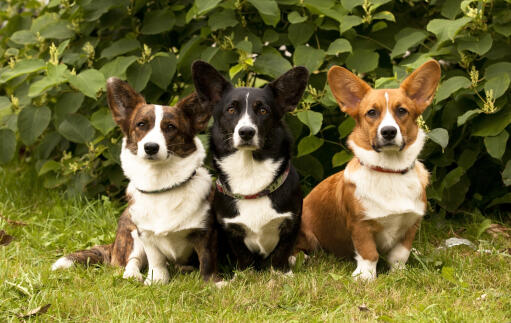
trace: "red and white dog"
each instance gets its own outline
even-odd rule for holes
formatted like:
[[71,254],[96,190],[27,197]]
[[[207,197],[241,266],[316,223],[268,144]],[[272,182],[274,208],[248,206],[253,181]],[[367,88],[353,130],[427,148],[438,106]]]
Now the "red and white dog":
[[371,280],[376,277],[376,267],[380,252],[386,255],[386,259],[392,269],[403,268],[409,256],[411,247],[419,224],[426,209],[426,189],[429,175],[422,163],[417,160],[425,140],[425,133],[418,127],[416,120],[432,101],[441,75],[440,65],[434,59],[422,65],[404,81],[398,89],[372,89],[369,85],[346,69],[335,65],[328,72],[328,83],[341,109],[355,119],[356,125],[348,140],[348,144],[355,156],[348,164],[345,170],[331,176],[316,186],[304,200],[301,229],[296,248],[307,252],[320,248],[342,257],[355,257],[358,266],[352,275],[358,279]]
[[145,283],[167,283],[170,277],[167,267],[167,260],[181,265],[187,265],[193,253],[197,254],[200,264],[201,274],[205,280],[216,279],[216,234],[213,227],[214,219],[210,209],[211,179],[208,170],[202,166],[207,153],[196,134],[206,128],[211,114],[210,109],[201,105],[196,94],[192,94],[178,102],[176,106],[164,106],[147,104],[144,98],[125,82],[116,78],[110,78],[107,83],[108,103],[114,118],[124,134],[121,156],[122,169],[130,181],[126,193],[129,204],[119,220],[115,242],[109,245],[97,246],[91,249],[76,252],[61,258],[53,265],[52,269],[68,268],[75,263],[108,263],[125,267],[124,277],[142,280],[140,269],[148,262],[148,274]]

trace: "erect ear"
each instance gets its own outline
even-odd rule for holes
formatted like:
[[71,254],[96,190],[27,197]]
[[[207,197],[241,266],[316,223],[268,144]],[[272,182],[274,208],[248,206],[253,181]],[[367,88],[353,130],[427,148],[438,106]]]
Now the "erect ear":
[[422,113],[432,101],[441,76],[441,69],[439,63],[435,60],[430,60],[422,65],[417,69],[403,81],[400,87],[405,92],[408,97],[414,101],[419,110],[418,112]]
[[130,116],[138,105],[145,104],[145,100],[142,95],[138,93],[126,82],[114,77],[110,77],[107,81],[107,100],[115,122],[119,125],[124,134],[128,134]]
[[197,93],[193,91],[193,93],[184,98],[177,103],[177,107],[182,110],[189,119],[190,119],[191,123],[192,133],[196,134],[206,129],[207,125],[212,113],[212,111],[208,105],[204,105],[200,103]]
[[365,82],[348,70],[339,66],[332,66],[328,73],[328,82],[332,92],[342,111],[353,117],[355,116],[359,104],[362,99],[372,88]]
[[298,104],[303,94],[308,82],[309,74],[308,70],[305,67],[299,66],[293,68],[282,75],[277,79],[267,85],[272,91],[277,103],[282,109],[283,112],[290,112],[294,110]]
[[231,83],[224,78],[213,66],[203,61],[198,60],[192,63],[192,76],[199,101],[203,105],[212,107],[219,102],[224,92],[232,87]]

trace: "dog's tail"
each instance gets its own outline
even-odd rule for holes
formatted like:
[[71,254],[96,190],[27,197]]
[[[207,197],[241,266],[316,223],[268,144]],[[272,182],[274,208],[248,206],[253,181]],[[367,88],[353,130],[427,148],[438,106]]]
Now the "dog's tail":
[[113,248],[113,244],[109,244],[107,245],[101,245],[95,246],[90,249],[78,251],[62,257],[57,260],[51,267],[52,270],[65,269],[72,267],[76,263],[85,265],[100,264],[109,264],[111,261],[111,257]]

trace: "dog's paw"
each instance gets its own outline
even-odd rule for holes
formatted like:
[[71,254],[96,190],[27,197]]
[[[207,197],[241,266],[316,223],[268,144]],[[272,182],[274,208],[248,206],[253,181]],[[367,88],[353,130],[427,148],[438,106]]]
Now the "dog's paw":
[[147,279],[144,282],[145,285],[162,284],[166,284],[170,281],[170,276],[168,270],[165,268],[153,268],[148,271]]
[[360,268],[356,267],[358,268],[352,273],[352,276],[355,280],[360,281],[372,281],[376,279],[376,271],[374,270],[369,270],[365,268],[360,269]]
[[230,284],[230,281],[221,280],[221,281],[216,282],[214,283],[216,288],[221,289],[225,287]]
[[391,250],[387,256],[387,261],[391,267],[391,271],[396,271],[405,269],[405,265],[408,259],[410,254],[410,250],[402,245],[403,244],[398,244]]
[[137,281],[142,282],[143,280],[143,276],[139,269],[137,268],[132,268],[126,267],[126,268],[123,274],[123,278],[126,279],[133,279]]
[[289,265],[292,267],[294,267],[296,263],[296,256],[290,256],[288,259]]
[[65,257],[61,257],[52,265],[51,270],[54,271],[61,269],[67,269],[73,266],[74,266],[74,261]]

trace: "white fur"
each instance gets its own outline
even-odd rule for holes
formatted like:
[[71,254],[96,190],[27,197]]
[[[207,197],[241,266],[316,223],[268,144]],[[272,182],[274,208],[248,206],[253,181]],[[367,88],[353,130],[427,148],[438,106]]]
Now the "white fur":
[[246,105],[246,109],[244,114],[239,120],[234,130],[233,139],[233,143],[235,148],[242,144],[243,141],[239,134],[239,132],[240,128],[245,127],[249,127],[254,129],[255,130],[255,134],[252,140],[252,142],[253,146],[257,147],[259,143],[257,135],[258,135],[258,128],[253,122],[249,114],[248,113],[249,107],[248,102],[248,98],[250,93],[247,93],[245,97]]
[[419,129],[416,139],[413,143],[402,151],[382,151],[378,153],[372,149],[371,150],[367,150],[359,146],[352,140],[348,141],[349,146],[357,157],[366,165],[377,166],[388,169],[395,170],[402,170],[411,166],[416,159],[423,147],[426,136],[422,129]]
[[408,259],[410,254],[410,250],[400,243],[399,243],[395,245],[395,246],[389,253],[387,256],[387,261],[391,267],[391,270],[397,270],[404,269],[406,263]]
[[[250,200],[237,200],[236,204],[239,215],[233,218],[224,220],[226,224],[233,223],[240,225],[244,228],[246,235],[244,242],[251,252],[257,252],[266,257],[273,251],[279,240],[279,228],[281,223],[287,218],[292,217],[292,212],[280,213],[276,212],[273,208],[269,197],[259,197],[261,198]],[[261,191],[271,184],[282,162],[269,159],[262,161],[258,161],[254,160],[251,151],[241,150],[224,158],[217,161],[221,169],[227,176],[228,183],[232,192],[245,195],[255,194]]]
[[163,118],[163,107],[160,105],[154,105],[155,121],[154,126],[137,144],[137,155],[141,158],[147,158],[148,156],[143,148],[146,143],[155,143],[159,145],[159,149],[157,153],[151,157],[159,160],[163,160],[167,159],[169,155],[166,147],[167,147],[166,141],[161,128],[161,122]]
[[396,136],[394,139],[395,147],[389,146],[391,147],[382,147],[381,149],[382,151],[391,150],[396,151],[394,150],[399,150],[403,142],[403,138],[401,133],[400,128],[393,116],[389,108],[389,97],[386,91],[384,95],[386,102],[386,111],[384,117],[381,122],[378,128],[377,132],[378,140],[383,141],[384,139],[381,133],[381,129],[386,126],[390,126],[396,128],[397,131]]
[[[134,201],[129,210],[132,220],[138,229],[147,257],[149,268],[146,284],[159,283],[168,283],[170,276],[166,267],[167,260],[178,262],[183,261],[189,257],[193,250],[192,246],[186,238],[190,230],[205,228],[207,215],[210,207],[207,199],[211,188],[211,178],[207,170],[201,166],[206,154],[201,141],[196,137],[194,141],[197,149],[194,153],[184,158],[172,155],[166,161],[149,161],[133,154],[130,150],[126,149],[124,141],[121,157],[123,169],[130,182],[127,189],[127,193]],[[139,192],[136,188],[150,191],[165,188],[182,182],[189,178],[195,169],[197,171],[196,175],[183,185],[170,191],[156,194],[147,194]]]
[[69,259],[66,257],[61,257],[52,265],[51,270],[53,271],[61,269],[67,269],[73,266],[74,266],[74,264],[73,260]]
[[357,252],[355,258],[357,262],[357,266],[356,270],[352,273],[352,276],[357,280],[361,280],[370,281],[375,279],[376,277],[376,271],[377,261],[372,261],[364,259]]
[[123,276],[124,279],[128,279],[132,278],[138,281],[142,281],[143,277],[141,272],[141,268],[144,267],[147,262],[147,257],[143,245],[142,241],[141,241],[137,230],[133,230],[131,233],[133,240],[133,249],[129,256],[128,261],[125,268]]
[[375,239],[378,249],[383,252],[386,252],[394,248],[397,243],[403,238],[407,230],[415,224],[422,214],[412,213],[407,213],[403,214],[395,214],[379,218],[375,220],[381,225],[383,229],[375,235]]

